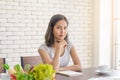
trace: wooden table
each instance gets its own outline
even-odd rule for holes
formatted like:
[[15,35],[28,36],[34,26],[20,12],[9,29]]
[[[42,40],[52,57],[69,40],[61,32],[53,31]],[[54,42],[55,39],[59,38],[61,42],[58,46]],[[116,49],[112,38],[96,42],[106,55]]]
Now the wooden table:
[[[114,73],[117,73],[114,71],[112,72],[113,74],[109,75],[100,75],[96,74],[95,70],[96,72],[96,68],[86,68],[88,69],[84,69],[82,73],[83,73],[83,74],[79,76],[75,76],[69,77],[64,75],[58,74],[56,74],[56,76],[55,80],[87,80],[91,78],[95,78],[104,77],[108,77],[115,74]],[[120,78],[120,71],[117,71],[119,72],[117,76],[119,76]],[[116,79],[116,80],[120,80],[120,79]],[[8,80],[8,79],[7,78],[7,80]],[[113,80],[113,79],[112,78],[112,80]]]
[[[64,75],[58,74],[56,76],[56,80],[87,80],[94,77],[94,78],[103,77],[109,77],[111,75],[100,75],[96,74],[95,70],[96,72],[96,68],[88,68],[83,70],[83,75],[78,76],[74,76],[70,77]],[[119,72],[119,77],[120,75],[120,70]],[[113,72],[113,74],[114,74],[114,73]]]

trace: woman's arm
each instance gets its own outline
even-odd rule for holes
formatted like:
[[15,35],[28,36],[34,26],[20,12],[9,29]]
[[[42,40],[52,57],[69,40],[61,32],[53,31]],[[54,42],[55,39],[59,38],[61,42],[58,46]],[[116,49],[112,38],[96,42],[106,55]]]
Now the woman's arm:
[[79,57],[78,56],[74,46],[71,48],[70,54],[72,58],[74,65],[70,66],[62,67],[59,68],[59,70],[69,70],[78,71],[82,71],[82,69]]
[[60,58],[59,60],[60,56],[60,52],[61,52],[60,48],[56,48],[55,55],[53,59],[53,61],[48,54],[48,53],[41,49],[38,50],[39,53],[42,59],[45,64],[49,64],[53,65],[53,68],[57,71],[58,71],[60,62]]

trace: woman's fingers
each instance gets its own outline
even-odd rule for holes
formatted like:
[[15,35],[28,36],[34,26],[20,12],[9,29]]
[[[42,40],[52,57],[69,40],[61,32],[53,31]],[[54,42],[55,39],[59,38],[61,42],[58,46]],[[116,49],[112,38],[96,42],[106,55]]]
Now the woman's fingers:
[[64,47],[64,49],[67,45],[67,42],[64,40],[57,40],[56,42],[60,44],[58,45],[63,45]]

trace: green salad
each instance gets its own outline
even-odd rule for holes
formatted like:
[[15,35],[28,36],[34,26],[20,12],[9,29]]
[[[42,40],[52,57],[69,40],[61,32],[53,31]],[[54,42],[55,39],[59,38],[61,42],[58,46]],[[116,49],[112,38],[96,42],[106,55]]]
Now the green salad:
[[39,64],[31,67],[29,64],[25,65],[25,69],[22,69],[22,68],[19,64],[15,65],[13,69],[12,70],[8,64],[4,64],[3,66],[7,71],[8,69],[8,72],[10,76],[11,80],[52,80],[53,79],[53,75],[54,75],[56,71],[54,70],[52,65],[48,64]]

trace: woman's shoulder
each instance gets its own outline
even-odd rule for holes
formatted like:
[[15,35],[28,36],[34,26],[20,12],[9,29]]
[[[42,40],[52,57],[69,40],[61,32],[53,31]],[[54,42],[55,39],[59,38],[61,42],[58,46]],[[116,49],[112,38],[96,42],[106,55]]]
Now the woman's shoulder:
[[74,44],[70,41],[68,41],[68,45],[71,46]]
[[46,47],[48,46],[44,43],[43,43],[39,46],[42,47],[40,46],[44,47],[42,46]]
[[67,44],[69,50],[70,49],[74,46],[73,45],[72,42],[68,41],[68,46]]
[[39,50],[43,50],[48,51],[48,46],[44,43],[42,43],[39,48]]

